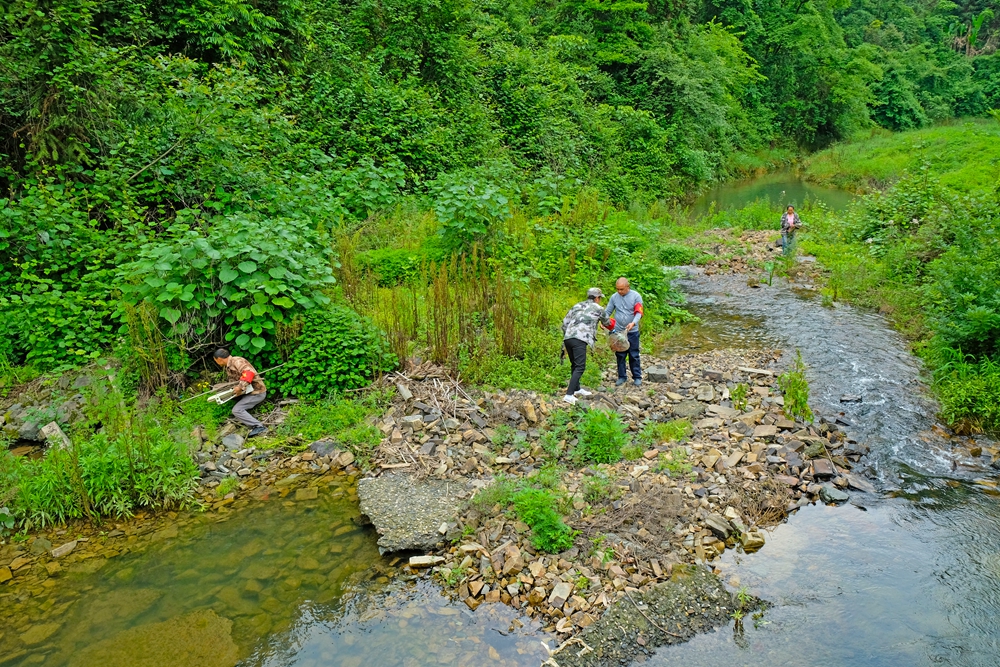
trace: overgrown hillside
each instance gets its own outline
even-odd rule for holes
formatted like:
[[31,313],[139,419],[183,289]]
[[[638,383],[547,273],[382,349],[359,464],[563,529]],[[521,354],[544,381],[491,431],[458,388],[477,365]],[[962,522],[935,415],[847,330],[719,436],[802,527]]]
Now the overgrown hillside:
[[443,255],[489,237],[493,225],[517,209],[530,218],[565,211],[584,188],[616,206],[679,197],[699,184],[780,164],[805,147],[820,146],[875,124],[900,129],[1000,106],[1000,68],[995,50],[1000,24],[985,0],[929,6],[912,0],[878,3],[687,2],[394,0],[353,2],[205,0],[190,2],[17,0],[5,6],[0,44],[0,178],[7,198],[0,204],[0,317],[5,358],[49,369],[76,364],[113,348],[125,323],[134,336],[141,320],[171,341],[171,367],[181,368],[221,341],[250,353],[274,352],[282,327],[331,296],[333,254],[328,234],[389,211],[434,211]]

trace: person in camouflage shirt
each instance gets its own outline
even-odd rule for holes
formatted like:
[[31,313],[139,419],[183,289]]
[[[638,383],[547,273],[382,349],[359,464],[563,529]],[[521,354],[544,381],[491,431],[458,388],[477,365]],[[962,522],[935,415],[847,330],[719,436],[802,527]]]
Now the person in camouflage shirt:
[[224,368],[228,381],[237,383],[233,390],[238,398],[232,409],[232,413],[236,420],[242,424],[251,427],[247,437],[255,437],[268,431],[265,425],[249,413],[249,409],[256,407],[266,399],[266,386],[258,376],[256,369],[244,358],[231,355],[225,348],[219,348],[213,355],[215,362],[220,366]]
[[615,325],[615,320],[606,314],[599,301],[605,296],[599,288],[590,288],[587,293],[587,300],[575,304],[564,318],[562,327],[564,335],[564,348],[570,359],[571,365],[571,379],[564,400],[569,403],[575,403],[577,394],[586,396],[592,393],[580,387],[580,380],[586,368],[587,346],[593,347],[595,343],[596,326],[598,322],[611,331]]

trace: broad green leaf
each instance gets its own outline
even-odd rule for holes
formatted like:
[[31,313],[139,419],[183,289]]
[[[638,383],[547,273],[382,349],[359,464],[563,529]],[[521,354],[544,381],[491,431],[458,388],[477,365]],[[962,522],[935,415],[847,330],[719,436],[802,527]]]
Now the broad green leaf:
[[260,337],[256,337],[251,340],[251,345],[258,349],[265,347],[266,343],[265,339]]
[[160,316],[167,321],[172,325],[176,324],[181,315],[181,311],[176,309],[165,307],[160,310]]
[[250,340],[250,336],[246,334],[240,334],[236,339],[236,344],[240,347],[245,347]]
[[226,267],[221,270],[219,276],[220,279],[223,283],[227,283],[231,282],[239,276],[239,273],[235,270],[231,268]]
[[291,308],[296,304],[289,298],[284,296],[273,299],[272,302],[276,305],[283,308]]
[[244,261],[239,264],[238,267],[242,272],[250,274],[257,270],[257,264],[253,262],[249,261]]

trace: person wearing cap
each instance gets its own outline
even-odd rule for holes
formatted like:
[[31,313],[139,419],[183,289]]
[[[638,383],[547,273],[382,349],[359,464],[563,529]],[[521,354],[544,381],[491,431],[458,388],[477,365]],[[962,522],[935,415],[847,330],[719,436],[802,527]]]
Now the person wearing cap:
[[587,290],[587,299],[574,305],[564,318],[562,326],[564,337],[564,348],[571,361],[571,377],[564,401],[571,404],[577,402],[577,395],[588,396],[592,393],[580,387],[580,380],[586,368],[587,346],[594,347],[596,330],[598,322],[610,331],[615,328],[615,320],[606,314],[599,301],[605,296],[599,288],[594,287]]

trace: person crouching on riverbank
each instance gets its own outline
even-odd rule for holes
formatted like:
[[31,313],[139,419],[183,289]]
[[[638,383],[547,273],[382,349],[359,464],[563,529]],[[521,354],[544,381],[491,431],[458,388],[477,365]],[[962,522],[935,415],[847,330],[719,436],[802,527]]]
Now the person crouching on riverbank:
[[230,355],[228,350],[220,347],[213,355],[214,360],[219,366],[224,367],[228,381],[237,383],[233,390],[235,396],[239,397],[232,409],[232,415],[240,423],[251,428],[247,438],[259,436],[267,431],[267,427],[248,412],[266,399],[266,387],[253,366],[244,358]]
[[794,253],[795,234],[797,229],[801,228],[802,224],[798,215],[795,211],[793,206],[789,205],[786,210],[781,219],[781,232],[783,256],[788,256]]
[[592,393],[580,387],[580,380],[586,368],[587,347],[594,347],[596,330],[598,322],[610,331],[614,328],[615,320],[606,314],[599,301],[605,296],[600,289],[595,287],[587,290],[587,299],[574,305],[564,318],[562,326],[564,337],[564,348],[570,359],[571,367],[571,379],[564,398],[565,402],[572,404],[577,401],[577,395],[588,396]]

